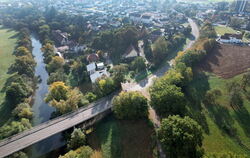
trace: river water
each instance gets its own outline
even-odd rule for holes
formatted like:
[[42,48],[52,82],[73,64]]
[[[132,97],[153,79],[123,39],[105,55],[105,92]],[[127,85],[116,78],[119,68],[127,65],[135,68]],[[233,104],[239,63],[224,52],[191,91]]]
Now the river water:
[[[32,108],[34,115],[33,113],[33,118],[32,122],[33,126],[35,126],[47,121],[51,118],[51,114],[55,111],[55,109],[47,104],[44,100],[45,97],[48,92],[48,89],[47,80],[49,76],[45,68],[47,66],[46,65],[43,60],[43,54],[41,50],[42,45],[38,39],[33,35],[31,37],[33,49],[32,53],[37,64],[35,68],[35,75],[40,77],[41,81],[37,84],[37,88],[36,90],[33,98],[34,102]],[[63,146],[64,146],[65,142],[64,141],[61,133],[58,134],[53,136],[40,142],[35,144],[28,148],[29,153],[28,154],[29,158],[35,158],[44,157],[44,155],[50,152]]]

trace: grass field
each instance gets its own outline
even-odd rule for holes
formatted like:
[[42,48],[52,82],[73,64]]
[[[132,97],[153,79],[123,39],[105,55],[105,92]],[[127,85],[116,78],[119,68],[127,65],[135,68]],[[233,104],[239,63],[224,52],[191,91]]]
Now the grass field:
[[153,153],[152,146],[153,148],[151,136],[153,131],[146,121],[142,120],[138,121],[120,121],[111,116],[105,119],[96,126],[93,133],[88,137],[88,141],[92,148],[96,150],[94,158],[152,158]]
[[236,33],[237,31],[230,27],[222,26],[215,26],[215,29],[216,33],[220,35],[224,35],[226,33]]
[[11,75],[7,74],[9,68],[13,62],[14,62],[15,58],[12,53],[14,49],[15,45],[17,39],[15,38],[17,33],[14,31],[10,31],[12,30],[5,29],[0,26],[0,125],[8,119],[8,117],[10,114],[10,112],[6,106],[4,106],[5,91],[3,89],[4,85],[6,81],[10,76]]
[[[250,156],[250,130],[249,126],[250,118],[250,103],[245,96],[243,97],[244,101],[244,105],[240,109],[234,110],[229,104],[229,93],[226,87],[227,83],[234,80],[240,82],[242,74],[234,77],[230,79],[223,79],[211,74],[202,74],[196,75],[195,80],[191,83],[187,89],[187,93],[195,98],[191,109],[193,117],[201,124],[204,130],[204,137],[203,146],[206,152],[229,152],[229,151]],[[201,98],[204,98],[205,92],[212,89],[219,89],[222,91],[222,95],[217,100],[217,104],[213,106],[206,106],[202,103]],[[224,124],[227,124],[229,128],[235,130],[236,134],[233,136],[229,136],[225,131]]]

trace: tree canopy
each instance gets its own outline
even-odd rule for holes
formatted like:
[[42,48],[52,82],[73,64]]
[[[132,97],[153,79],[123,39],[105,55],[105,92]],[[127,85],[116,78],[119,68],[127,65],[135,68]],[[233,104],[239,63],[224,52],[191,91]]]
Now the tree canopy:
[[164,149],[168,154],[169,158],[201,158],[203,154],[201,147],[203,138],[202,134],[202,130],[200,126],[197,122],[187,116],[183,118],[177,115],[175,116],[169,116],[169,117],[162,120],[161,126],[157,131],[157,135],[159,139],[162,144]]
[[148,109],[147,100],[141,93],[137,92],[122,92],[119,94],[120,95],[115,97],[112,103],[113,105],[113,109],[112,109],[114,112],[116,117],[120,119],[134,119],[143,118],[147,117],[148,113]]

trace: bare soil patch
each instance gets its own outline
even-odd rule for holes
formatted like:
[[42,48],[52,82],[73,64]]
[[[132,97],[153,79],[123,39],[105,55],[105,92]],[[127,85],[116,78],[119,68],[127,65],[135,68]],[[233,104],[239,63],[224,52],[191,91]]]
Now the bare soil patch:
[[215,74],[223,78],[230,78],[247,71],[248,68],[250,68],[250,47],[248,46],[243,46],[224,44],[217,44],[216,48],[211,52],[209,54],[205,59],[201,61],[198,67],[205,71],[214,73]]

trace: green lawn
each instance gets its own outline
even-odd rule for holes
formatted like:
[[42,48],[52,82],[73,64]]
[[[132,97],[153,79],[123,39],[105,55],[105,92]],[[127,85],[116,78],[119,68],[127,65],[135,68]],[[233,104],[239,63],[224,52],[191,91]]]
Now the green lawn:
[[[204,130],[204,139],[203,146],[206,152],[218,152],[229,151],[241,154],[246,154],[250,157],[250,125],[249,127],[250,119],[250,103],[243,94],[244,103],[243,107],[235,110],[229,105],[229,94],[226,87],[227,82],[229,82],[233,80],[240,81],[243,75],[234,76],[236,77],[227,80],[223,79],[211,74],[202,75],[198,74],[200,75],[196,75],[195,80],[191,83],[187,89],[187,93],[193,97],[195,101],[191,105],[192,108],[189,109],[192,117],[196,119],[202,126]],[[209,89],[220,89],[222,92],[222,96],[217,99],[218,104],[211,106],[205,106],[201,101],[205,94]],[[228,129],[237,133],[233,136],[229,136],[225,131],[224,124],[228,124]]]
[[12,53],[14,49],[16,41],[17,41],[16,36],[17,33],[14,31],[10,31],[12,30],[5,29],[0,26],[0,125],[7,119],[10,114],[10,112],[6,106],[5,107],[4,100],[5,96],[5,92],[3,89],[4,86],[6,81],[10,76],[10,74],[7,74],[8,70],[12,63],[14,63],[15,57]]
[[226,33],[236,33],[237,31],[230,27],[222,26],[215,26],[215,29],[216,33],[220,35],[224,35]]
[[102,153],[97,157],[108,158],[152,158],[153,153],[152,146],[152,141],[151,137],[153,130],[145,120],[135,121],[122,121],[116,120],[112,115],[102,121],[94,128],[94,132],[88,137],[88,141],[92,148],[94,148],[97,152]]

